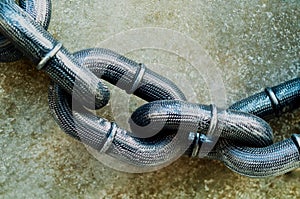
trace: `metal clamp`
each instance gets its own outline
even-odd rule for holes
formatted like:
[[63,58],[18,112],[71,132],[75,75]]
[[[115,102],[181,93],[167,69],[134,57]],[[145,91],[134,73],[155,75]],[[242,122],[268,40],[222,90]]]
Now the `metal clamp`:
[[141,81],[142,80],[145,73],[146,68],[144,64],[142,63],[141,63],[137,66],[139,66],[135,75],[133,83],[131,88],[129,89],[131,90],[126,91],[128,95],[129,94],[133,94],[138,87]]
[[214,133],[217,126],[218,120],[217,113],[217,109],[216,105],[212,104],[210,105],[211,109],[211,119],[210,123],[209,128],[206,135],[211,136],[209,135],[213,135],[213,133]]
[[291,137],[291,138],[297,147],[297,148],[300,154],[300,135],[298,134],[293,134]]
[[111,127],[106,140],[103,146],[99,152],[103,154],[104,153],[108,150],[112,143],[114,139],[117,132],[116,130],[117,126],[114,122],[111,122]]
[[211,109],[211,119],[209,127],[207,132],[206,135],[198,133],[193,133],[192,131],[189,135],[189,139],[192,140],[193,140],[193,148],[192,152],[191,157],[197,157],[200,151],[200,147],[202,143],[212,143],[212,141],[209,137],[214,134],[215,130],[217,126],[218,121],[217,112],[217,107],[213,104],[210,105]]
[[265,92],[266,92],[271,102],[273,108],[276,114],[278,115],[280,111],[280,105],[279,101],[274,92],[272,89],[273,88],[268,87],[266,89],[265,87]]
[[189,135],[189,139],[192,140],[193,140],[193,148],[192,152],[191,157],[197,157],[200,147],[200,134],[198,133],[191,132]]
[[57,45],[44,56],[36,67],[39,70],[41,70],[50,59],[59,51],[62,46],[61,42],[60,44],[59,42]]

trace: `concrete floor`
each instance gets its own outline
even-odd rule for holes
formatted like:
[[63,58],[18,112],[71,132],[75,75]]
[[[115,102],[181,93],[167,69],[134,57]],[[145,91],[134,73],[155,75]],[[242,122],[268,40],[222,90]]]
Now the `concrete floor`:
[[[85,48],[98,47],[112,48],[139,62],[144,62],[150,68],[170,78],[183,88],[190,101],[207,104],[214,102],[222,106],[227,105],[261,90],[267,86],[272,86],[289,79],[299,76],[300,68],[294,63],[299,63],[300,47],[300,1],[263,0],[259,1],[239,0],[164,1],[154,0],[99,1],[93,0],[80,1],[53,0],[53,12],[49,31],[72,52]],[[169,166],[155,172],[140,174],[133,174],[116,171],[102,164],[91,155],[84,146],[63,133],[56,124],[49,113],[47,101],[47,88],[49,81],[45,74],[36,70],[29,61],[24,60],[13,63],[1,63],[0,78],[0,198],[296,198],[300,196],[299,169],[285,175],[262,179],[252,179],[235,174],[218,161],[190,159],[186,157],[181,158]],[[293,134],[300,132],[300,109],[270,121],[277,142]],[[103,117],[112,119],[119,117],[123,111],[122,104],[114,110],[114,102],[102,112]],[[134,110],[138,100],[129,98],[129,110]],[[124,95],[114,88],[112,98]],[[208,83],[219,75],[220,79],[212,86]],[[164,28],[162,32],[156,33],[154,38],[150,31]],[[206,63],[212,68],[206,73],[202,65]],[[217,85],[223,92],[215,92],[213,87]],[[122,127],[122,119],[115,119]],[[213,74],[214,69],[219,74]],[[168,34],[171,29],[173,35]]]

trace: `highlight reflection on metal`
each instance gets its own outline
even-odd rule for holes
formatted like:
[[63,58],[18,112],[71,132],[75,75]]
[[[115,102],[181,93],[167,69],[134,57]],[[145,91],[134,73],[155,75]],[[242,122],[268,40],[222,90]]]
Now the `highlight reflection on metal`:
[[[296,78],[267,90],[235,103],[228,109],[216,114],[216,109],[203,105],[185,102],[186,98],[174,83],[158,74],[118,54],[106,49],[90,49],[81,51],[72,55],[62,46],[42,68],[53,80],[49,90],[49,101],[51,113],[64,131],[70,135],[95,149],[137,167],[155,167],[168,163],[185,151],[187,155],[195,155],[206,133],[211,131],[213,139],[213,127],[218,123],[217,128],[221,130],[220,138],[214,149],[208,154],[208,158],[221,160],[231,169],[241,174],[255,177],[278,175],[299,167],[300,161],[298,135],[294,135],[290,138],[278,143],[272,144],[272,130],[265,121],[251,114],[264,118],[273,116],[276,111],[273,104],[280,104],[280,112],[290,111],[300,106],[300,79]],[[14,45],[36,64],[43,60],[51,50],[59,48],[58,43],[41,25],[34,21],[19,7],[13,3],[0,2],[0,27],[1,33],[11,40]],[[153,101],[140,107],[132,114],[131,121],[133,132],[137,126],[143,127],[147,134],[147,126],[151,126],[148,131],[157,130],[158,134],[148,139],[135,137],[131,133],[104,119],[91,114],[85,107],[94,108],[92,102],[96,102],[96,109],[106,105],[109,99],[109,92],[106,86],[101,83],[99,77],[129,92],[134,88],[134,94],[147,101]],[[81,104],[74,109],[70,103],[71,93]],[[191,136],[190,132],[195,132],[194,140],[190,140]],[[158,126],[163,127],[159,129],[152,128]],[[80,89],[74,91],[74,86]]]
[[146,68],[144,64],[142,63],[141,62],[138,66],[140,67],[137,70],[135,80],[133,82],[131,89],[128,91],[126,92],[129,94],[133,94],[138,87],[141,81],[142,80],[145,73]]
[[40,62],[38,64],[36,68],[39,70],[41,70],[52,57],[59,51],[62,46],[62,45],[63,44],[59,43],[50,51],[48,51],[50,52],[46,54],[44,58],[42,58]]

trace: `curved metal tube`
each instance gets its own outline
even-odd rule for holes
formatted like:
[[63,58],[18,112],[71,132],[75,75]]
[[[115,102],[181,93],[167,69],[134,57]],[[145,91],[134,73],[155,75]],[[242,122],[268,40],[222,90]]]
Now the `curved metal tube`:
[[[184,94],[170,81],[147,69],[143,66],[111,51],[103,49],[91,49],[79,52],[74,55],[70,54],[65,48],[60,46],[58,42],[36,22],[32,21],[31,17],[10,1],[6,0],[0,3],[0,31],[16,46],[36,64],[40,66],[55,82],[49,88],[49,101],[51,112],[63,130],[75,138],[101,152],[117,158],[137,167],[157,167],[171,162],[185,151],[187,146],[187,155],[191,152],[196,140],[190,140],[189,133],[193,131],[204,134],[209,129],[212,122],[212,113],[208,106],[191,104],[177,101],[160,101],[151,103],[141,107],[133,114],[132,119],[135,123],[144,127],[148,124],[158,124],[162,128],[156,128],[157,132],[171,132],[167,134],[159,133],[155,136],[150,138],[139,138],[135,135],[118,127],[116,124],[93,115],[80,105],[92,108],[95,100],[97,109],[107,104],[109,97],[109,93],[107,89],[94,74],[85,68],[89,68],[100,77],[123,89],[148,101],[159,100],[185,100]],[[251,146],[264,146],[270,144],[272,139],[271,129],[265,122],[256,117],[243,113],[227,110],[218,112],[218,123],[217,130],[221,131],[221,138],[212,152],[208,153],[208,157],[223,161],[229,168],[244,175],[255,177],[278,175],[299,167],[299,138],[296,134],[290,139],[262,148],[255,148]],[[229,108],[251,113],[262,117],[266,117],[299,107],[300,86],[299,78],[290,81],[275,87],[266,89],[266,93],[260,93],[235,104]],[[183,127],[182,132],[175,134],[179,126]],[[71,106],[71,94],[76,94]],[[80,101],[79,106],[73,106],[76,101]]]
[[[263,120],[244,113],[234,111],[239,111],[248,112],[266,118],[288,111],[294,110],[300,106],[300,78],[296,78],[288,81],[242,100],[232,105],[229,110],[224,110],[218,114],[218,127],[217,131],[221,131],[219,134],[215,132],[220,139],[211,152],[207,151],[207,157],[213,159],[221,160],[227,167],[240,174],[252,177],[264,177],[278,175],[282,174],[297,168],[300,166],[300,159],[299,146],[300,140],[298,135],[293,135],[292,138],[271,145],[272,135],[271,131],[267,130],[270,126]],[[211,122],[211,111],[209,106],[199,105],[176,101],[156,101],[144,105],[137,109],[132,115],[131,126],[134,132],[139,130],[142,126],[145,133],[152,130],[164,132],[169,131],[178,131],[180,125],[192,132],[197,132],[202,134],[209,131],[209,125]],[[198,139],[193,144],[187,151],[186,154],[191,155],[195,146],[201,145],[204,140]]]
[[[50,22],[51,14],[51,0],[19,0],[19,6],[31,16],[32,18],[46,29],[48,28]],[[0,62],[6,62],[15,61],[19,59],[23,56],[22,52],[21,52],[17,49],[15,47],[6,37],[0,34]]]
[[[193,140],[189,140],[189,133],[193,130],[200,132],[208,129],[210,124],[211,116],[211,112],[209,106],[199,105],[193,105],[182,101],[186,99],[181,91],[171,82],[150,70],[146,69],[142,79],[140,81],[140,85],[134,93],[142,98],[153,102],[144,106],[139,112],[146,115],[152,110],[154,104],[161,103],[164,105],[156,110],[163,115],[156,121],[169,124],[167,130],[169,134],[164,134],[160,133],[155,136],[148,138],[138,136],[120,128],[115,124],[91,114],[81,106],[74,106],[74,101],[72,106],[70,102],[70,97],[56,84],[51,85],[49,93],[49,99],[50,109],[54,117],[65,132],[86,144],[101,152],[124,161],[128,164],[143,168],[147,168],[156,167],[167,164],[184,153],[192,144]],[[90,70],[96,75],[125,90],[130,90],[133,83],[136,79],[139,64],[109,50],[103,49],[90,49],[74,53],[74,55],[82,65]],[[260,119],[251,115],[228,110],[218,113],[218,128],[222,129],[222,136],[236,140],[241,140],[251,146],[264,146],[272,143],[272,132],[268,125]],[[179,122],[184,127],[182,132],[176,134],[172,131],[176,129]],[[174,101],[155,101],[161,99],[177,99]],[[246,119],[248,121],[241,124],[232,121],[238,121]],[[182,121],[184,113],[189,113],[186,120]],[[140,114],[132,118],[139,118],[147,123]],[[199,126],[193,129],[195,122]],[[230,134],[234,130],[236,134]],[[148,111],[144,109],[148,106]],[[143,133],[147,130],[143,128]],[[172,116],[179,116],[178,118]]]
[[[220,140],[220,144],[218,144],[216,149],[208,155],[209,158],[218,159],[220,160],[232,170],[246,176],[253,177],[263,177],[280,175],[300,167],[300,140],[299,135],[295,134],[290,138],[266,147],[260,148],[253,148],[236,144],[227,140]],[[232,105],[230,108],[247,112],[257,115],[264,118],[268,118],[275,115],[278,115],[284,112],[293,110],[300,107],[300,79],[299,77],[292,80],[285,82],[269,89],[264,92],[259,93],[242,100]],[[274,95],[270,95],[270,89],[273,94]],[[275,100],[279,103],[274,103]]]
[[[97,77],[107,81],[112,84],[124,90],[130,94],[132,93],[137,96],[147,101],[164,100],[172,99],[183,100],[185,101],[186,99],[183,93],[173,82],[166,78],[158,74],[147,68],[146,67],[143,73],[142,78],[138,79],[139,74],[141,73],[140,68],[141,64],[131,60],[119,54],[107,49],[99,48],[95,48],[91,49],[87,49],[79,51],[73,54],[78,62],[83,66],[93,72]],[[136,89],[131,89],[136,81],[138,83]]]
[[[146,169],[156,168],[170,163],[176,158],[180,157],[191,144],[192,141],[188,139],[188,133],[175,136],[174,134],[165,136],[165,135],[149,138],[140,138],[136,137],[131,133],[122,129],[115,124],[92,114],[82,107],[70,103],[71,96],[67,95],[57,84],[51,84],[49,91],[49,103],[51,112],[58,123],[65,132],[75,138],[101,152],[116,158],[136,167]],[[90,49],[74,53],[74,55],[82,65],[92,71],[96,76],[101,77],[111,83],[126,91],[131,90],[132,84],[136,81],[139,64],[120,55],[112,51],[104,49]],[[185,97],[178,87],[169,80],[146,68],[144,74],[139,81],[139,85],[133,93],[143,99],[151,101],[161,99],[170,99],[185,100]],[[184,145],[185,147],[178,147]]]
[[[34,21],[32,19],[27,13],[14,3],[0,2],[0,32],[4,35],[35,64],[39,66],[43,63],[45,64],[41,69],[49,75],[51,79],[60,85],[65,90],[69,93],[75,95],[73,96],[85,106],[92,109],[102,107],[106,105],[109,99],[109,92],[106,86],[102,84],[100,80],[95,75],[85,68],[81,66],[71,53],[69,53],[64,47],[60,47],[54,54],[54,50],[61,44],[53,38],[51,34],[46,31],[41,25]],[[81,88],[79,89],[73,89],[75,88]]]
[[151,141],[151,140],[142,139],[133,137],[131,133],[120,128],[114,123],[93,115],[85,110],[75,109],[71,110],[67,99],[69,99],[65,92],[56,84],[53,84],[49,90],[49,101],[51,111],[53,115],[57,120],[62,129],[68,134],[82,142],[92,147],[102,153],[109,155],[131,165],[144,169],[156,168],[170,163],[181,154],[184,152],[182,148],[177,146],[184,143],[184,141],[181,137],[176,139],[172,136],[160,138]]
[[[212,122],[212,111],[210,106],[179,101],[169,100],[165,100],[161,101],[156,101],[148,103],[140,107],[132,114],[130,122],[131,128],[134,133],[143,130],[142,132],[148,134],[152,131],[162,133],[182,131],[197,132],[206,135]],[[260,147],[266,146],[273,143],[273,137],[272,130],[268,124],[262,119],[251,114],[230,110],[221,110],[216,113],[217,123],[217,128],[208,135],[211,139],[225,138],[229,140],[234,141],[242,145]]]
[[243,146],[237,144],[224,139],[219,140],[219,143],[214,150],[214,152],[209,153],[208,156],[209,158],[221,160],[227,167],[236,172],[243,175],[250,177],[264,177],[275,176],[283,174],[300,167],[300,162],[299,141],[295,140],[300,136],[295,134],[290,138],[266,147],[258,148],[254,148]]

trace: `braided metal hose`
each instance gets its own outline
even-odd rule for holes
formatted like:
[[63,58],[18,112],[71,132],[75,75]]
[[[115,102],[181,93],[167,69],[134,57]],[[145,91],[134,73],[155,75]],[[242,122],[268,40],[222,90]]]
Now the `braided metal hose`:
[[[240,174],[252,177],[262,177],[283,174],[296,168],[300,167],[300,139],[299,135],[293,135],[292,138],[274,144],[270,146],[255,148],[251,147],[252,141],[257,142],[259,140],[245,140],[245,142],[239,141],[234,141],[234,136],[241,138],[244,137],[236,129],[232,129],[224,135],[222,131],[220,135],[220,139],[211,153],[207,151],[209,158],[217,159],[222,161],[231,169]],[[199,119],[201,114],[197,111],[204,105],[192,105],[181,102],[169,101],[157,101],[145,105],[136,110],[131,118],[137,126],[145,126],[151,123],[149,130],[158,125],[164,124],[162,131],[177,129],[178,124],[192,126],[191,130],[202,126],[203,120]],[[253,95],[234,104],[229,109],[252,113],[261,117],[269,117],[272,115],[292,110],[300,106],[300,78],[295,78],[272,88],[268,88],[263,92]],[[226,118],[227,122],[236,121],[236,118],[231,118],[229,113],[224,116],[222,112],[218,114],[218,129],[224,129],[224,124],[221,119]],[[238,123],[240,129],[243,124],[252,123],[248,118],[245,118]],[[208,110],[205,117],[209,118],[209,112]],[[191,156],[191,149],[187,152]],[[206,127],[204,131],[209,131]],[[248,125],[247,129],[251,129]],[[179,105],[180,109],[177,108]]]
[[[238,118],[232,114],[234,110],[252,113],[261,117],[269,117],[272,115],[290,111],[300,106],[300,78],[295,78],[272,88],[268,88],[263,92],[253,95],[234,104],[229,108],[232,110],[226,110],[218,113],[218,129],[221,130],[220,139],[213,150],[211,152],[207,151],[208,158],[221,160],[231,169],[240,174],[252,177],[263,177],[283,174],[300,166],[300,153],[299,155],[300,144],[298,135],[294,135],[290,138],[278,143],[268,146],[271,143],[266,143],[272,134],[255,134],[254,129],[265,123],[248,116]],[[210,121],[210,110],[208,106],[187,103],[176,101],[156,101],[144,105],[137,109],[132,115],[132,120],[131,124],[133,131],[138,131],[140,126],[147,130],[155,129],[155,127],[164,125],[160,131],[178,130],[178,125],[183,125],[191,131],[201,133],[209,131],[207,126],[202,126],[206,121]],[[239,121],[228,130],[226,130],[227,125],[235,121]],[[193,149],[188,149],[187,154],[192,155]],[[263,132],[263,129],[256,129],[258,133]],[[240,129],[245,130],[245,134],[241,133]],[[201,113],[201,108],[207,111]],[[194,145],[201,145],[201,143],[194,143]],[[241,116],[244,113],[236,113]],[[199,138],[196,142],[202,142]]]
[[[210,154],[211,158],[218,158],[231,169],[243,175],[254,177],[263,177],[283,174],[300,167],[300,138],[298,134],[295,134],[290,138],[266,147],[260,148],[253,148],[242,146],[227,140],[221,139],[215,150],[220,154],[212,153]],[[264,118],[270,118],[271,116],[278,115],[285,112],[293,110],[300,107],[300,78],[296,78],[291,80],[270,88],[265,89],[265,91],[254,95],[240,101],[232,105],[230,109],[239,110],[257,115]]]
[[[253,114],[262,118],[268,119],[274,117],[274,115],[279,115],[282,113],[290,111],[300,107],[300,101],[299,97],[300,93],[300,78],[296,78],[278,85],[271,88],[266,88],[265,91],[256,94],[235,103],[229,107],[229,109],[236,110]],[[300,63],[294,63],[299,67],[300,67]]]
[[[49,92],[49,103],[51,112],[62,129],[68,134],[86,144],[101,152],[121,160],[126,163],[147,171],[163,166],[172,162],[182,154],[191,143],[192,141],[188,139],[188,136],[183,134],[176,137],[174,134],[167,136],[159,136],[147,139],[134,137],[133,134],[119,127],[114,123],[93,115],[81,106],[77,106],[76,101],[71,104],[70,102],[72,98],[57,85],[53,83],[50,87]],[[96,76],[100,77],[126,91],[130,91],[141,98],[148,101],[152,101],[160,99],[172,99],[185,100],[185,96],[174,83],[147,68],[141,69],[141,65],[114,52],[106,49],[88,49],[75,53],[74,55],[82,65],[92,71]],[[137,80],[139,82],[137,89],[131,89]],[[186,148],[178,147],[185,144]]]
[[[268,145],[272,142],[272,131],[265,122],[254,116],[229,110],[217,111],[210,110],[208,106],[191,104],[177,101],[163,101],[153,102],[142,107],[133,114],[131,124],[139,124],[147,128],[147,124],[159,124],[161,128],[157,128],[158,135],[150,138],[142,138],[118,127],[116,124],[95,116],[83,108],[81,104],[74,106],[79,101],[89,108],[93,108],[93,101],[96,101],[96,108],[102,107],[108,102],[109,94],[107,89],[86,67],[90,69],[100,77],[123,89],[148,101],[163,99],[186,100],[180,90],[168,80],[147,69],[142,65],[129,60],[124,57],[110,51],[102,49],[90,49],[72,55],[56,41],[37,23],[32,21],[30,17],[17,6],[7,1],[0,3],[0,30],[7,37],[28,57],[43,70],[56,82],[51,85],[49,91],[49,101],[52,114],[65,132],[101,152],[117,158],[137,167],[157,167],[171,162],[184,152],[190,155],[193,153],[197,155],[199,151],[193,149],[204,141],[195,135],[191,140],[191,131],[196,135],[211,130],[211,124],[215,125],[215,132],[220,132],[221,138],[212,152],[208,153],[208,157],[221,160],[231,169],[244,175],[253,176],[263,176],[276,175],[286,172],[299,166],[299,139],[296,134],[290,139],[264,148],[249,148]],[[296,80],[267,90],[267,94],[259,94],[232,106],[231,109],[246,111],[263,116],[268,116],[272,114],[271,107],[284,111],[299,107],[299,77]],[[74,86],[80,88],[72,94],[76,97],[72,101],[70,95]],[[172,131],[177,131],[180,126],[180,132],[176,134]]]
[[[150,137],[155,129],[151,128],[148,132],[144,130],[146,134],[142,137],[133,134],[118,127],[117,125],[99,117],[95,116],[80,106],[74,106],[69,102],[71,97],[69,96],[55,84],[50,87],[49,98],[50,109],[54,117],[65,132],[86,144],[103,153],[122,160],[127,164],[142,168],[160,167],[169,163],[183,154],[191,145],[193,140],[189,139],[191,131],[197,132],[197,129],[204,131],[209,128],[211,119],[211,112],[208,106],[194,105],[181,101],[185,99],[182,93],[173,83],[150,70],[146,69],[143,76],[139,81],[140,85],[134,93],[143,99],[155,102],[147,104],[150,108],[153,103],[161,102],[169,112],[163,115],[166,120],[157,119],[162,125],[153,125],[157,128],[171,123],[177,127],[182,124],[182,130],[176,134],[175,129],[168,129],[168,134],[158,133],[156,136]],[[111,83],[123,89],[127,88],[135,82],[138,75],[134,74],[139,68],[137,63],[109,50],[101,49],[88,49],[74,54],[82,64],[98,76],[101,76]],[[233,140],[250,143],[255,146],[264,146],[272,143],[272,131],[268,125],[261,119],[249,114],[232,111],[224,111],[218,122],[223,123],[222,136]],[[185,123],[181,121],[182,107],[185,111],[187,107],[191,108],[186,112],[193,113],[195,118],[190,118]],[[174,101],[154,101],[159,99],[177,99]],[[163,108],[159,108],[158,112],[164,113]],[[200,125],[194,129],[196,121]],[[148,112],[143,109],[141,112],[147,114]],[[153,97],[149,98],[149,93],[152,93]],[[139,119],[148,122],[140,116]],[[230,134],[232,130],[236,134]],[[172,106],[172,110],[167,108]],[[165,118],[166,114],[170,118]],[[241,119],[244,123],[240,124]],[[174,115],[177,115],[177,121]]]
[[227,167],[236,172],[243,175],[251,177],[260,177],[277,176],[291,171],[300,167],[300,138],[298,134],[294,134],[291,138],[278,142],[266,147],[257,148],[242,146],[238,144],[224,139],[220,139],[214,150],[210,153],[208,155],[209,158],[221,160]]
[[[27,58],[31,59],[33,63],[37,65],[37,68],[46,72],[50,77],[53,80],[69,93],[73,93],[75,97],[86,106],[90,108],[100,108],[107,104],[109,97],[109,91],[93,73],[81,66],[71,53],[52,37],[52,35],[45,30],[41,25],[34,21],[30,15],[24,11],[16,4],[7,0],[0,3],[0,32],[11,41]],[[74,89],[74,86],[82,88],[80,90]]]
[[110,50],[106,49],[98,48],[94,48],[92,49],[87,49],[79,51],[73,54],[79,63],[90,70],[98,77],[105,80],[114,85],[124,90],[129,94],[133,94],[147,101],[163,100],[174,99],[183,100],[187,100],[182,92],[173,82],[166,78],[158,74],[147,68],[142,64],[138,63],[127,58]]
[[[46,29],[48,28],[50,22],[51,12],[51,1],[49,0],[41,0],[37,1],[27,0],[19,0],[19,6],[31,16],[34,20],[40,24]],[[15,61],[19,59],[23,56],[22,52],[15,48],[15,45],[14,45],[4,36],[0,34],[0,62],[4,62]],[[9,0],[8,3],[10,2]]]

